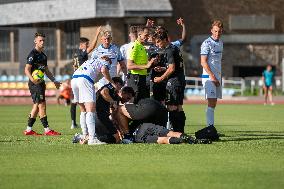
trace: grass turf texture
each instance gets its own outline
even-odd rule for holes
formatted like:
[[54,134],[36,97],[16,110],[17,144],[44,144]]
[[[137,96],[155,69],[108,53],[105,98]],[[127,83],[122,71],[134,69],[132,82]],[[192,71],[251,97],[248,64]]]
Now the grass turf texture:
[[[96,188],[180,188],[249,188],[284,188],[284,105],[273,106],[253,105],[219,105],[216,110],[216,126],[218,130],[226,135],[220,142],[216,142],[210,145],[168,145],[146,144],[114,145],[88,146],[71,143],[72,135],[80,130],[70,130],[69,108],[53,105],[48,105],[48,120],[52,128],[64,134],[58,137],[49,137],[43,136],[39,137],[23,136],[22,131],[26,128],[27,115],[32,106],[0,106],[0,189],[13,188]],[[205,125],[205,105],[186,105],[185,110],[187,117],[186,131],[192,134]],[[40,133],[44,132],[38,118],[33,128]]]

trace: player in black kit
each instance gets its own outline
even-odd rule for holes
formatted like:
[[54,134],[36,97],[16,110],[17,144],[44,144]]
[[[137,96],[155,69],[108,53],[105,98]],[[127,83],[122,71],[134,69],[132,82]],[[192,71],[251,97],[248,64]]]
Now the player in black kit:
[[134,90],[130,87],[126,87],[128,86],[123,87],[123,82],[121,78],[119,77],[115,77],[113,78],[112,78],[115,84],[118,88],[121,88],[119,92],[116,91],[114,87],[110,84],[105,85],[100,89],[97,91],[96,110],[97,114],[96,121],[96,133],[99,140],[104,142],[111,143],[118,143],[120,140],[120,134],[114,119],[110,120],[110,115],[112,114],[111,109],[113,110],[117,108],[119,102],[123,103],[127,102],[134,97]]
[[[159,83],[167,81],[166,87],[167,95],[166,103],[169,113],[169,120],[172,125],[174,131],[184,133],[184,129],[186,117],[182,108],[184,95],[185,83],[184,67],[183,62],[182,56],[179,48],[172,44],[168,40],[168,35],[166,31],[161,31],[156,33],[155,37],[156,39],[156,44],[159,48],[163,50],[163,58],[165,59],[166,67],[166,71],[160,76],[154,78],[154,83]],[[160,69],[156,67],[155,69]]]
[[60,135],[60,133],[50,129],[48,123],[46,113],[46,109],[45,92],[46,86],[44,80],[39,80],[33,78],[32,74],[34,70],[40,70],[53,82],[57,89],[60,87],[61,83],[56,81],[52,73],[49,71],[47,63],[47,56],[43,52],[44,47],[45,35],[41,33],[35,33],[35,37],[34,41],[35,45],[34,49],[30,52],[27,58],[27,62],[25,68],[25,74],[29,77],[29,82],[28,84],[32,99],[34,104],[28,119],[27,129],[24,132],[25,135],[41,135],[31,129],[36,120],[37,115],[39,114],[40,119],[44,128],[44,135]]

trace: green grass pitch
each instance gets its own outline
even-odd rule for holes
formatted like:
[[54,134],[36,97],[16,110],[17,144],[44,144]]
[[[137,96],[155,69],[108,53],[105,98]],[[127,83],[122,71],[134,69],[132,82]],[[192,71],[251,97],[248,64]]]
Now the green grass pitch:
[[[255,188],[259,189],[284,188],[284,105],[267,106],[259,105],[218,105],[216,112],[216,128],[225,135],[221,140],[210,145],[168,145],[146,144],[114,145],[88,146],[71,143],[72,135],[80,130],[70,130],[70,123],[69,108],[61,106],[48,105],[48,118],[51,128],[64,133],[58,137],[37,137],[23,136],[22,132],[26,126],[27,116],[32,106],[4,106],[0,105],[0,189],[19,188],[58,188],[62,189],[81,188],[106,188],[139,189],[164,188],[191,189],[207,188],[214,189],[227,188],[234,189]],[[187,116],[186,131],[191,134],[205,126],[205,105],[185,105],[185,111]],[[33,129],[39,132],[44,132],[38,118]]]

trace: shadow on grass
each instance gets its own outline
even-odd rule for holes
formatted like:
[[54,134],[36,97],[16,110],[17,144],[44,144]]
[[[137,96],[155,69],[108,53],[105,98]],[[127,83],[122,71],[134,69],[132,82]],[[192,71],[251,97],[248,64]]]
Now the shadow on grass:
[[279,132],[259,131],[231,131],[228,133],[234,133],[231,135],[226,135],[225,133],[225,137],[221,137],[221,140],[218,142],[240,141],[244,141],[259,140],[263,140],[278,139],[283,140],[284,138],[284,134],[283,132]]
[[275,136],[277,137],[270,136],[272,137],[263,137],[259,138],[247,137],[242,138],[238,137],[221,138],[221,140],[215,142],[225,142],[240,141],[255,141],[259,140],[257,141],[262,140],[272,140],[270,139],[274,140],[277,139],[277,140],[281,139],[279,140],[284,140],[284,135],[283,137],[277,136],[279,137]]

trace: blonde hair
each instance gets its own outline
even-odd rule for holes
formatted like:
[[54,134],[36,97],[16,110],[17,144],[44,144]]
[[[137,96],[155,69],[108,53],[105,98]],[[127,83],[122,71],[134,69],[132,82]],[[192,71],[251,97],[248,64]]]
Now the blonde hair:
[[215,26],[219,27],[219,28],[223,29],[223,25],[222,21],[218,20],[214,20],[211,26],[213,28]]
[[105,30],[101,32],[101,36],[108,37],[112,38],[112,35],[111,31],[107,30]]

